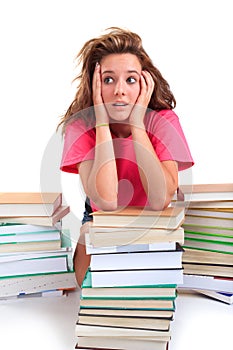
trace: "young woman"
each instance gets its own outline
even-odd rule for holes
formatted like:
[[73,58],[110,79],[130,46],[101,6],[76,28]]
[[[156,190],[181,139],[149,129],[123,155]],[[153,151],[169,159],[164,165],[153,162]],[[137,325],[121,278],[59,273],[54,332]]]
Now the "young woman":
[[76,78],[79,82],[76,95],[61,122],[64,134],[64,147],[61,165],[61,170],[66,172],[79,173],[87,199],[83,222],[75,254],[74,260],[77,282],[81,284],[90,261],[85,252],[84,235],[87,229],[87,222],[92,219],[90,212],[100,209],[106,210],[115,210],[119,206],[146,206],[156,210],[161,210],[169,205],[178,186],[178,171],[189,168],[193,165],[193,160],[186,140],[177,116],[173,111],[176,102],[168,84],[143,48],[141,38],[131,31],[113,27],[101,36],[90,40],[84,44],[77,57],[81,66],[81,74]]

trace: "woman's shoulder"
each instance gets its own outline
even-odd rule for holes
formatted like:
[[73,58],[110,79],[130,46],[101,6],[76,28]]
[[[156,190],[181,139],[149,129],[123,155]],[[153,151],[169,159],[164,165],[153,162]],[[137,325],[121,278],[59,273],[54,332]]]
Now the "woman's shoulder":
[[147,114],[147,116],[149,119],[151,118],[155,120],[163,119],[167,119],[168,120],[173,118],[175,119],[179,119],[177,115],[174,110],[170,109],[162,109],[164,110],[157,111],[153,110],[149,110]]
[[176,124],[179,120],[179,119],[177,115],[174,111],[175,110],[167,109],[162,109],[164,110],[157,111],[151,110],[147,113],[145,121],[146,126],[148,129],[156,127],[164,126],[168,124]]
[[72,120],[66,125],[65,134],[66,135],[73,134],[94,133],[94,129],[92,125],[81,118],[77,118]]

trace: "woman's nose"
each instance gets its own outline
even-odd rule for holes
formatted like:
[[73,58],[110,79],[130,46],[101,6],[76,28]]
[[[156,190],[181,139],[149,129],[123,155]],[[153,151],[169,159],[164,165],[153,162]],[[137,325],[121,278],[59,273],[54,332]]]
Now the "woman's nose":
[[125,87],[123,82],[122,81],[118,81],[116,84],[114,93],[116,94],[114,95],[125,95]]

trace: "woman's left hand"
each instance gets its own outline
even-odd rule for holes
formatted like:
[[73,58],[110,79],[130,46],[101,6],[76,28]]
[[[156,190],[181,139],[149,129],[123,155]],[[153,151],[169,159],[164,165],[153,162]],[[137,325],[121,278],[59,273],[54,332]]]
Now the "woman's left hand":
[[130,115],[130,122],[131,126],[145,127],[144,126],[143,122],[145,114],[145,113],[150,101],[154,88],[155,83],[151,75],[148,71],[142,71],[140,84],[141,86],[140,93]]

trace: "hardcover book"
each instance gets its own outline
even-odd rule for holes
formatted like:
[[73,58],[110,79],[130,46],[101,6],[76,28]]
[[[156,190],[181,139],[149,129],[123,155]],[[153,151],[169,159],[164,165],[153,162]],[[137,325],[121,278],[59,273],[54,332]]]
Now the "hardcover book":
[[55,211],[62,203],[62,194],[55,192],[0,192],[0,217],[25,216],[51,216]]
[[105,226],[116,227],[136,227],[168,229],[175,229],[179,227],[183,222],[185,213],[184,208],[180,207],[169,207],[161,211],[156,211],[141,207],[126,207],[124,208],[120,208],[115,211],[99,211],[93,212],[93,225],[107,227]]

